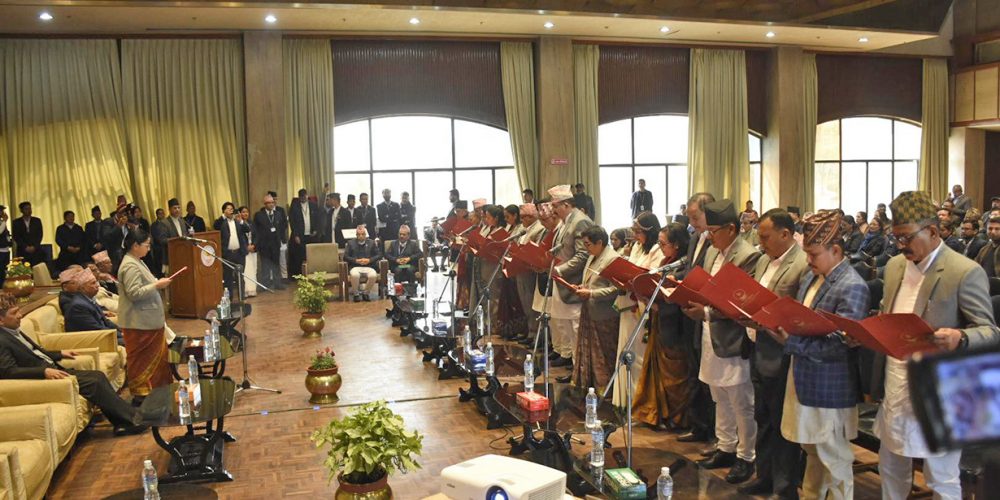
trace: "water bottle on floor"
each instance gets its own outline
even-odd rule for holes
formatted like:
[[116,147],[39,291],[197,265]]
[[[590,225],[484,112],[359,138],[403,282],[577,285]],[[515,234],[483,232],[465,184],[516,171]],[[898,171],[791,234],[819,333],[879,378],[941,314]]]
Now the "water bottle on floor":
[[199,385],[199,366],[193,355],[189,355],[189,358],[187,364],[189,372],[188,383],[190,390],[195,390]]
[[466,353],[471,352],[473,347],[472,342],[472,336],[471,331],[468,325],[466,325],[463,332],[463,341],[464,345],[463,347]]
[[494,349],[491,342],[488,342],[485,349],[486,360],[485,369],[485,374],[488,376],[493,376],[495,372]]
[[387,276],[387,289],[389,294],[395,295],[395,280],[393,271],[388,271]]
[[528,393],[533,392],[535,375],[534,372],[534,368],[532,356],[531,354],[527,354],[524,363],[524,392]]
[[218,307],[219,311],[218,312],[219,318],[225,319],[230,317],[230,300],[229,293],[228,289],[225,289],[220,300]]
[[585,422],[586,428],[593,429],[597,419],[598,397],[595,392],[595,388],[589,387],[585,401],[586,405]]
[[661,467],[661,473],[657,481],[657,496],[658,500],[671,500],[673,491],[673,481],[671,476],[669,467]]
[[160,495],[158,491],[158,478],[157,473],[150,460],[144,460],[144,467],[142,473],[142,477],[144,492],[144,500],[160,500]]
[[600,420],[595,420],[595,426],[591,431],[592,443],[592,447],[590,459],[590,465],[593,467],[603,467],[604,463],[604,432]]
[[179,382],[178,389],[178,416],[182,419],[190,418],[190,403],[188,393],[188,389],[183,380]]

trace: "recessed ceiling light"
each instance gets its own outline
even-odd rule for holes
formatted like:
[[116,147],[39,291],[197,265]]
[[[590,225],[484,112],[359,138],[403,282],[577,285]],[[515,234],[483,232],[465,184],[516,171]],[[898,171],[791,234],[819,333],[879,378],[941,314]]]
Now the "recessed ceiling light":
[[539,10],[536,12],[540,15],[544,15],[546,11],[544,10]]
[[268,14],[264,19],[267,23],[272,24],[276,23],[277,22],[277,18],[276,16],[272,14]]
[[550,21],[548,21],[543,25],[545,29],[550,29],[554,28],[555,24]]
[[414,25],[419,25],[421,21],[417,18],[415,17],[410,19],[409,20],[409,24]]
[[768,31],[765,36],[768,38],[773,38],[776,36],[775,32],[771,31]]
[[50,21],[54,18],[53,17],[49,12],[44,11],[39,15],[39,19],[43,21]]
[[662,33],[668,33],[670,30],[670,28],[666,26],[662,26],[659,31]]
[[859,43],[865,43],[869,42],[869,41],[868,37],[860,37],[858,40]]

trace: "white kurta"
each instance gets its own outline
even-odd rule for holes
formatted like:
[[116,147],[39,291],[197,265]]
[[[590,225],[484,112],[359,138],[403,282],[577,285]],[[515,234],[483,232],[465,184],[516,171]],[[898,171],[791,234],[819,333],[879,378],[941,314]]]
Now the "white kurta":
[[[711,322],[706,320],[703,324],[701,361],[699,373],[699,380],[711,386],[722,387],[729,387],[748,382],[750,378],[749,360],[744,359],[740,356],[721,358],[716,355],[711,342]],[[717,256],[710,271],[713,276],[720,270],[733,247],[733,243]]]
[[[637,302],[628,295],[619,295],[615,302],[615,307],[622,311],[620,317],[616,362],[623,351],[633,330],[634,330],[647,303],[641,301]],[[654,245],[649,252],[645,251],[637,241],[632,243],[632,245],[628,258],[629,262],[648,269],[657,268],[664,257],[658,245]],[[634,393],[638,383],[638,376],[642,366],[647,343],[643,341],[643,335],[641,331],[631,349],[635,356],[635,361],[632,368],[633,383],[632,388]],[[616,381],[613,400],[624,406],[625,402],[625,386],[626,378],[623,373]]]
[[[561,286],[553,281],[551,285],[553,289],[548,305],[548,311],[552,319],[556,319],[579,320],[581,309],[581,303],[568,304],[563,301],[560,296],[557,287]],[[540,313],[542,310],[544,299],[536,285],[532,305],[532,309]],[[560,222],[553,231],[558,231],[563,222]]]
[[794,384],[793,359],[789,367],[780,432],[783,437],[789,441],[801,444],[815,444],[831,441],[834,436],[839,436],[851,441],[857,437],[858,425],[858,415],[857,406],[846,408],[826,408],[807,406],[800,404]]

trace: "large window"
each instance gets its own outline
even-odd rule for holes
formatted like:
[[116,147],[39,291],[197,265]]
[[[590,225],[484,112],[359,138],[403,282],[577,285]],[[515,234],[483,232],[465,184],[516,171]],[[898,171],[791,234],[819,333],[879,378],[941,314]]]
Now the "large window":
[[[675,215],[688,198],[688,117],[681,115],[656,115],[627,119],[600,125],[598,132],[598,158],[600,166],[601,204],[601,219],[604,226],[610,230],[631,225],[630,199],[639,179],[646,180],[646,189],[652,193],[654,211],[663,224],[668,216]],[[751,198],[759,208],[761,194],[761,139],[749,133],[750,183]],[[741,212],[745,200],[733,200]]]
[[514,167],[508,131],[481,124],[450,118],[426,116],[401,116],[358,121],[338,126],[334,128],[335,187],[346,203],[346,194],[370,193],[372,206],[381,202],[381,190],[392,189],[393,200],[398,202],[402,191],[409,192],[416,209],[416,224],[422,238],[422,229],[435,216],[444,217],[449,211],[448,191],[454,187],[460,190],[462,198],[469,201],[483,197],[492,203],[521,204],[520,188]]
[[920,127],[900,120],[876,117],[855,117],[821,123],[817,128],[815,163],[815,208],[840,208],[850,215],[862,210],[872,215],[879,203],[888,204],[899,192],[917,189],[921,133]]

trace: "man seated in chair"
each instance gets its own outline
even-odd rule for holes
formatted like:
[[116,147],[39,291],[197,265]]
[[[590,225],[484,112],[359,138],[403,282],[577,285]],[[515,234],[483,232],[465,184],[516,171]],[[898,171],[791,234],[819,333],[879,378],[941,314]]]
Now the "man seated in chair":
[[440,225],[438,216],[431,219],[431,226],[424,229],[424,239],[428,242],[429,252],[429,256],[433,265],[432,272],[439,272],[439,270],[446,268],[445,262],[451,252],[448,246],[448,239],[445,237],[443,229]]
[[116,331],[119,345],[125,345],[119,327],[110,318],[116,315],[107,311],[95,300],[100,288],[96,278],[91,272],[78,266],[74,266],[62,272],[59,277],[63,290],[60,294],[60,306],[63,312],[65,323],[65,331],[70,332],[101,330],[111,329]]
[[142,433],[147,427],[141,424],[142,418],[140,412],[118,396],[104,374],[99,371],[66,369],[60,365],[59,360],[74,359],[76,354],[71,350],[49,351],[42,348],[20,331],[21,315],[16,298],[5,292],[0,292],[0,379],[61,379],[73,376],[77,378],[80,395],[99,408],[113,426],[115,435],[119,436]]
[[[352,288],[354,292],[354,301],[357,302],[361,300],[370,301],[370,293],[373,286],[377,286],[378,276],[378,263],[382,257],[375,241],[368,239],[367,227],[363,224],[357,226],[356,239],[348,241],[344,257],[349,266],[349,274]],[[366,277],[366,282],[362,285],[361,280],[362,275]]]
[[402,225],[398,232],[398,239],[390,244],[386,254],[386,258],[389,264],[390,271],[394,274],[395,282],[415,282],[416,278],[415,274],[419,268],[419,260],[422,256],[422,251],[419,245],[416,241],[410,239],[410,228],[406,225]]

